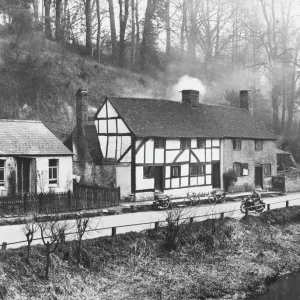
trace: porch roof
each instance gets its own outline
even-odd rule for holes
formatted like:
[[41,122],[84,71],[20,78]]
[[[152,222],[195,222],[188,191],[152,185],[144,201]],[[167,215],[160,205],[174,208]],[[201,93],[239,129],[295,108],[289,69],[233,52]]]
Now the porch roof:
[[15,156],[35,156],[42,155],[72,155],[72,153],[41,121],[16,120],[0,119],[0,155]]

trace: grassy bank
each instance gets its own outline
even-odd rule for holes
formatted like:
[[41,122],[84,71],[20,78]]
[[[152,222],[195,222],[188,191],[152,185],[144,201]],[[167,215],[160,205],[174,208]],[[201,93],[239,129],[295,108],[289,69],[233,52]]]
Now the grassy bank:
[[267,285],[279,275],[298,270],[300,266],[300,207],[273,210],[270,214],[263,213],[259,216],[251,216],[246,220],[227,219],[223,220],[209,220],[191,225],[176,226],[176,222],[171,224],[168,230],[161,228],[157,231],[149,231],[141,233],[130,233],[117,236],[115,240],[110,237],[84,241],[81,266],[76,263],[76,242],[61,244],[51,257],[51,277],[49,281],[44,279],[45,257],[45,248],[41,246],[32,247],[30,264],[26,262],[26,249],[0,251],[0,299],[159,299],[240,299],[250,294],[259,293],[266,289]]

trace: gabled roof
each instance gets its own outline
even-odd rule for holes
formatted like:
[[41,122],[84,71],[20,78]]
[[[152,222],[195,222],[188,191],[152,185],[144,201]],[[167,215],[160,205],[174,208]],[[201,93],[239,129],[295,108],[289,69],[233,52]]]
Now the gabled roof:
[[215,105],[210,105],[201,103],[195,109],[185,103],[166,100],[129,98],[121,98],[109,97],[108,99],[112,104],[132,131],[138,137],[160,137],[179,138],[190,137],[241,138],[270,139],[277,139],[275,135],[267,129],[262,122],[253,118],[247,110],[234,107]]
[[21,155],[25,156],[46,155],[73,155],[64,145],[44,124],[39,121],[15,120],[0,119],[0,156],[6,155],[17,156]]

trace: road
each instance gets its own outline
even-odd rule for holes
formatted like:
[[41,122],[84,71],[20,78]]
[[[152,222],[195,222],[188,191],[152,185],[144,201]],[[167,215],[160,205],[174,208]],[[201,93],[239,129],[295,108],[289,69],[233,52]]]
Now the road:
[[[154,228],[154,222],[161,221],[165,221],[167,213],[166,211],[148,211],[146,212],[141,212],[118,215],[96,217],[91,219],[90,228],[98,230],[94,231],[90,231],[84,235],[84,239],[90,239],[102,236],[111,235],[112,232],[111,227],[117,227],[117,233],[117,234],[132,231],[139,231],[151,228]],[[240,201],[230,201],[225,203],[213,205],[205,205],[182,208],[182,216],[187,218],[194,217],[194,221],[200,221],[209,218],[209,215],[224,212],[226,216],[237,218],[240,218],[244,215],[239,211]],[[17,248],[26,245],[26,242],[9,245],[12,243],[26,240],[25,236],[22,230],[25,225],[12,225],[10,226],[0,226],[0,245],[4,242],[8,243],[7,248]],[[300,205],[300,193],[295,193],[286,195],[269,198],[263,198],[266,204],[270,204],[271,209],[278,208],[286,206],[286,201],[289,200],[289,206]],[[68,228],[67,232],[74,232],[75,220],[68,220]],[[42,244],[40,237],[40,231],[36,232],[34,237],[40,239],[35,241],[31,244]],[[71,240],[76,238],[75,234],[67,234],[67,240]],[[136,224],[131,226],[126,226],[124,225]],[[136,225],[141,223],[145,223],[142,225]],[[118,227],[119,226],[124,226],[126,227]]]

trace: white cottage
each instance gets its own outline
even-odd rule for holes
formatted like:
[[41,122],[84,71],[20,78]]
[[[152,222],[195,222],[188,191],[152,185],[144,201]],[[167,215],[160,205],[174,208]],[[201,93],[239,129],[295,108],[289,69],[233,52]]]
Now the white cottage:
[[18,193],[53,192],[57,193],[62,192],[72,191],[72,152],[57,138],[50,132],[48,128],[39,121],[15,120],[9,120],[1,119],[0,125],[0,196]]

